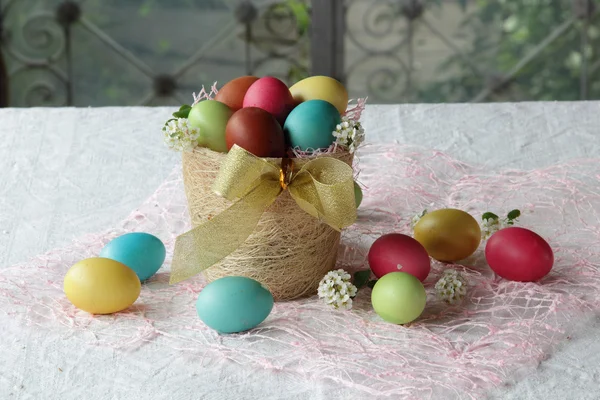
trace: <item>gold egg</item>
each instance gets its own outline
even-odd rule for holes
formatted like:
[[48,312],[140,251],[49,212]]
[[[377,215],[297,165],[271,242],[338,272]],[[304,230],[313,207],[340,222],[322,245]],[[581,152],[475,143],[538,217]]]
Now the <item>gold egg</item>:
[[473,254],[477,249],[481,240],[481,231],[478,223],[469,213],[456,209],[440,209],[424,215],[415,226],[414,231],[414,238],[424,246],[430,256],[439,261],[448,262],[452,262],[464,259]]

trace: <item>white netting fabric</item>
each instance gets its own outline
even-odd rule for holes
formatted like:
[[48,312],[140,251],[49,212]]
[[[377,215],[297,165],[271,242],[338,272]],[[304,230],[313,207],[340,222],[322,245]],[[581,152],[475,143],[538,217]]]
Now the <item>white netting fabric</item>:
[[[200,277],[169,287],[168,268],[175,236],[191,228],[179,169],[134,213],[113,230],[99,235],[88,236],[66,248],[54,250],[22,264],[0,270],[0,311],[39,329],[52,330],[79,342],[130,350],[152,343],[156,347],[167,347],[184,355],[226,360],[275,372],[285,370],[307,379],[333,381],[369,395],[386,395],[392,398],[421,398],[443,393],[445,398],[477,396],[481,390],[500,383],[509,375],[535,365],[591,311],[600,305],[600,220],[600,160],[584,160],[533,171],[509,171],[498,175],[464,164],[438,152],[392,145],[363,147],[360,151],[361,180],[365,195],[357,223],[343,234],[337,267],[351,270],[365,268],[368,247],[379,235],[391,232],[409,233],[411,217],[422,210],[449,207],[465,209],[479,218],[485,210],[501,214],[518,207],[523,214],[518,225],[533,229],[547,239],[555,251],[556,262],[551,274],[538,283],[515,283],[496,278],[485,264],[482,248],[462,265],[450,266],[458,269],[469,282],[469,292],[461,306],[450,307],[435,297],[434,284],[448,266],[435,262],[425,284],[429,298],[424,314],[411,326],[397,326],[382,322],[370,307],[370,289],[360,290],[351,311],[333,311],[315,297],[276,304],[270,317],[258,328],[245,334],[220,336],[202,324],[196,315],[194,302],[205,281]],[[62,292],[62,278],[70,266],[79,260],[97,255],[103,245],[116,236],[130,231],[147,231],[163,239],[168,249],[166,266],[142,288],[140,299],[128,311],[110,316],[91,316],[72,307]]]

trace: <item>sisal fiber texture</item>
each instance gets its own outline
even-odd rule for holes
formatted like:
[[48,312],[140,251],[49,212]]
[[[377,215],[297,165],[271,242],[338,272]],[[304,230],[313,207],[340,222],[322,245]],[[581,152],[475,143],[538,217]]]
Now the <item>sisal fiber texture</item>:
[[[291,300],[315,294],[320,281],[326,273],[335,267],[340,239],[340,233],[302,210],[285,189],[275,201],[264,213],[254,231],[240,247],[224,259],[203,272],[209,282],[227,276],[245,276],[258,281],[268,288],[276,301]],[[197,148],[192,152],[184,152],[182,160],[183,170],[183,179],[192,226],[197,227],[229,207],[232,203],[212,191],[212,185],[218,173],[221,163],[227,155],[204,148]],[[339,151],[320,156],[334,157],[343,161],[352,166],[353,154]],[[299,169],[312,158],[295,158],[294,163],[294,172]],[[281,159],[273,159],[277,164],[281,164]],[[236,226],[230,226],[231,231],[235,230]]]

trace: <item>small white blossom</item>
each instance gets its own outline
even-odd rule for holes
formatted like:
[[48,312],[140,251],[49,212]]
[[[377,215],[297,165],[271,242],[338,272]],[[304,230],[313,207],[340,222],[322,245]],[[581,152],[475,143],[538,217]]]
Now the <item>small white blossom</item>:
[[459,304],[464,298],[467,291],[467,283],[465,279],[458,271],[452,269],[448,269],[444,271],[442,276],[435,285],[436,292],[439,298],[450,304]]
[[197,147],[200,136],[200,132],[198,128],[194,128],[190,126],[188,120],[183,118],[177,118],[179,119],[174,119],[168,122],[163,129],[164,135],[164,141],[167,146],[173,150],[178,151],[190,151]]
[[350,119],[346,116],[343,116],[341,123],[337,125],[335,130],[332,133],[336,140],[335,142],[339,145],[346,147],[350,153],[355,152],[358,147],[363,143],[365,136],[364,129],[361,123]]
[[351,275],[342,269],[328,272],[321,281],[318,288],[318,296],[326,302],[326,304],[330,305],[337,309],[344,309],[348,310],[352,308],[352,298],[357,294],[357,288],[351,282]]
[[411,221],[411,228],[414,229],[414,228],[421,218],[427,213],[427,209],[426,209],[421,212],[421,213],[414,215]]
[[506,222],[497,218],[489,218],[483,220],[481,226],[481,231],[482,239],[485,240],[489,239],[494,233],[506,227]]

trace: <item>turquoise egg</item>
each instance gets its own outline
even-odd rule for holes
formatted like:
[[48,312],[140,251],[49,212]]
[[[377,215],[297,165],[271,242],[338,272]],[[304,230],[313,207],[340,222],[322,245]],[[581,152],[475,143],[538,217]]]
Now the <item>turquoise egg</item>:
[[258,282],[250,278],[239,276],[230,276],[218,279],[208,284],[200,293],[196,303],[196,307],[199,318],[209,327],[221,333],[236,333],[252,329],[265,320],[272,310],[274,300],[271,292]]
[[298,147],[302,150],[312,149],[327,148],[334,142],[335,138],[332,133],[341,121],[341,117],[336,107],[330,103],[323,100],[310,100],[302,103],[295,107],[288,116],[284,124],[284,131],[287,140],[293,148]]
[[141,281],[146,280],[155,274],[160,268],[165,260],[166,252],[165,247],[161,240],[151,234],[140,232],[126,234],[118,237],[109,242],[101,251],[99,257],[108,258],[120,262],[133,270]]

